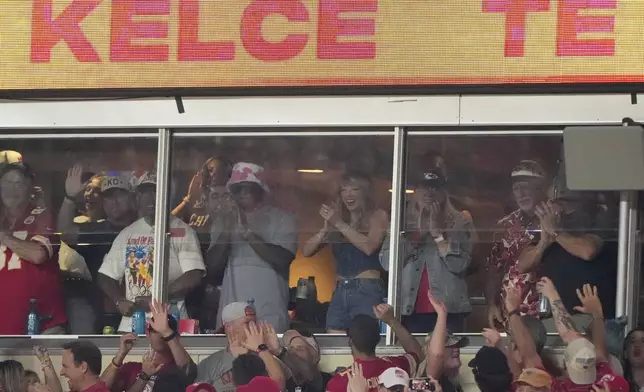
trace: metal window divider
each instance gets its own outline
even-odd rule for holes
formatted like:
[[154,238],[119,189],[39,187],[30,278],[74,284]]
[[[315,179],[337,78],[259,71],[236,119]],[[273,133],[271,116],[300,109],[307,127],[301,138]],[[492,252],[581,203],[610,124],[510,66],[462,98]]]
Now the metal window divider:
[[[395,127],[394,138],[394,147],[392,170],[392,183],[389,246],[388,302],[394,309],[396,320],[401,320],[401,308],[402,302],[400,296],[399,284],[402,273],[402,264],[398,263],[400,250],[399,248],[402,218],[402,213],[404,209],[406,164],[405,155],[407,137],[406,130],[402,127]],[[387,326],[386,335],[386,345],[391,346],[395,344],[396,338],[394,333],[391,327]]]
[[154,253],[153,257],[154,269],[154,273],[152,279],[152,298],[164,302],[168,300],[168,282],[169,260],[167,256],[169,244],[168,239],[170,238],[169,231],[169,187],[171,146],[172,134],[170,129],[160,128],[158,135],[158,144],[156,170],[157,179],[156,190],[154,238]]

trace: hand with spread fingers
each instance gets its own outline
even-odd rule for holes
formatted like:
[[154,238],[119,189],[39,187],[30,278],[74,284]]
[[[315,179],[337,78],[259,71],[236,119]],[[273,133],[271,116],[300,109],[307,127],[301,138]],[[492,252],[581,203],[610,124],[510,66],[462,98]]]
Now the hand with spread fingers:
[[348,383],[347,392],[368,392],[369,390],[368,382],[364,376],[362,366],[359,362],[354,362],[351,367],[351,371],[347,373]]
[[161,302],[156,299],[152,301],[151,306],[152,317],[150,320],[150,327],[155,331],[159,333],[164,337],[168,337],[172,335],[174,331],[169,327],[168,319],[169,305]]
[[264,336],[265,342],[270,352],[276,355],[279,353],[282,347],[276,332],[273,326],[269,323],[265,321],[260,321],[260,327],[262,330]]
[[240,355],[248,353],[249,350],[245,347],[244,348],[243,340],[240,333],[236,333],[234,329],[228,325],[224,328],[226,329],[226,335],[228,342],[228,350],[231,355],[236,358]]
[[79,164],[74,164],[68,171],[67,177],[65,183],[65,189],[67,197],[74,199],[78,197],[85,190],[85,186],[82,181],[83,166]]
[[559,226],[560,216],[560,211],[558,207],[554,204],[550,201],[546,202],[543,202],[539,205],[535,206],[535,213],[540,221],[540,225],[542,232],[542,236],[544,232],[550,237],[554,237]]
[[245,328],[246,338],[243,344],[247,349],[252,351],[257,350],[260,345],[264,344],[264,338],[262,329],[258,327],[256,323],[250,322]]
[[580,291],[580,289],[576,290],[577,295],[582,305],[583,306],[576,306],[574,309],[579,312],[589,314],[596,318],[603,318],[603,310],[596,286],[592,286],[589,284],[585,284]]

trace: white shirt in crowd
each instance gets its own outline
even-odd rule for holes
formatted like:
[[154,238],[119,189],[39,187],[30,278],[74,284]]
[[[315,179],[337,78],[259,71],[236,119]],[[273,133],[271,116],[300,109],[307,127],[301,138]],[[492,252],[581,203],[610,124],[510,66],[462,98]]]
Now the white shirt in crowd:
[[[139,296],[150,296],[152,287],[154,245],[153,234],[155,229],[142,218],[122,230],[113,243],[98,272],[120,282],[125,277],[125,299],[133,301]],[[169,269],[168,282],[172,282],[188,271],[197,270],[206,271],[198,240],[195,231],[182,221],[174,216],[170,216],[169,223],[170,230],[169,259]],[[119,328],[120,332],[131,332],[131,317],[122,317]],[[178,304],[182,318],[187,317],[184,302],[182,299]]]

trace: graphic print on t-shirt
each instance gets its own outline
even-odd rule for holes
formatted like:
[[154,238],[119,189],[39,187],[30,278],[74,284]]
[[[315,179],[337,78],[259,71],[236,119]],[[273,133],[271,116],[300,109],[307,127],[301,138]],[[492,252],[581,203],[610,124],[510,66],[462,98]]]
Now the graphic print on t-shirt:
[[139,296],[150,296],[152,283],[154,250],[153,237],[147,236],[141,236],[128,239],[128,243],[126,249],[126,283],[128,292],[134,297]]

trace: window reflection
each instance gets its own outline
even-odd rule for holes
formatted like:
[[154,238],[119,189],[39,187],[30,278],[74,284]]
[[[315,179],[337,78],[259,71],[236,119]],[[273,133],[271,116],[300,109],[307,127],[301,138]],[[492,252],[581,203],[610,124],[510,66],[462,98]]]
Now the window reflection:
[[[351,313],[368,313],[373,317],[373,306],[384,299],[386,277],[379,260],[378,253],[387,228],[393,143],[393,137],[365,136],[277,137],[237,137],[176,139],[173,146],[174,154],[172,184],[175,212],[198,232],[207,267],[207,273],[201,288],[191,294],[188,301],[190,314],[199,320],[202,331],[221,331],[222,320],[230,317],[223,308],[227,305],[241,303],[230,308],[246,309],[242,303],[253,303],[259,319],[269,321],[279,333],[293,327],[304,327],[318,333],[329,329],[344,330]],[[351,237],[361,240],[367,237],[376,215],[378,228],[369,249],[359,249],[351,243]],[[349,304],[341,302],[344,285],[362,296]],[[194,176],[207,179],[208,186],[195,186]],[[319,243],[310,244],[318,236]]]
[[[221,331],[222,320],[238,315],[224,314],[224,306],[244,311],[251,302],[259,318],[268,321],[280,332],[296,327],[317,332],[342,331],[356,314],[373,314],[373,306],[385,300],[389,252],[388,239],[393,137],[366,133],[362,136],[270,137],[189,137],[173,139],[170,188],[169,291],[174,313],[181,318],[200,321],[191,325],[202,332]],[[436,318],[426,294],[430,289],[447,305],[451,332],[479,332],[490,324],[503,329],[508,312],[500,306],[505,288],[511,285],[523,287],[524,302],[519,311],[542,319],[547,328],[554,330],[549,314],[539,312],[535,282],[544,275],[553,279],[568,310],[579,305],[575,290],[585,282],[598,286],[606,318],[614,316],[617,252],[617,194],[609,192],[573,192],[566,188],[560,136],[414,136],[408,137],[405,204],[399,261],[403,266],[400,284],[403,324],[413,332],[430,332]],[[100,334],[105,328],[131,332],[131,315],[148,311],[153,273],[156,139],[102,140],[89,148],[86,140],[33,139],[6,142],[0,155],[0,215],[3,232],[0,279],[15,288],[0,309],[14,309],[6,334],[27,334],[28,315],[32,308],[43,318],[38,333]],[[582,328],[589,319],[575,315]]]
[[[507,136],[499,137],[480,136],[452,137],[410,136],[407,181],[408,193],[404,223],[405,234],[400,238],[404,245],[402,285],[403,321],[411,330],[426,332],[432,329],[436,313],[427,306],[424,293],[429,289],[441,296],[448,308],[449,315],[448,326],[455,331],[479,332],[486,327],[504,328],[507,317],[502,300],[506,287],[521,286],[524,300],[519,312],[541,318],[549,332],[556,332],[550,315],[538,311],[539,295],[534,287],[541,276],[550,277],[558,288],[568,310],[580,305],[576,292],[585,282],[598,286],[607,319],[614,316],[617,260],[617,204],[614,193],[573,192],[565,187],[565,165],[561,153],[562,141],[560,137]],[[582,327],[589,324],[586,315],[574,315]]]
[[141,173],[148,170],[153,171],[156,158],[156,142],[152,140],[108,140],[94,141],[90,149],[87,140],[36,139],[5,142],[0,157],[0,182],[2,231],[2,255],[8,268],[0,269],[0,277],[5,293],[3,302],[0,307],[5,315],[0,334],[98,334],[107,326],[116,331],[121,316],[115,303],[124,297],[124,286],[116,284],[115,300],[110,300],[98,286],[99,272],[105,255],[111,248],[119,232],[137,218],[136,197],[132,190],[132,182]]

